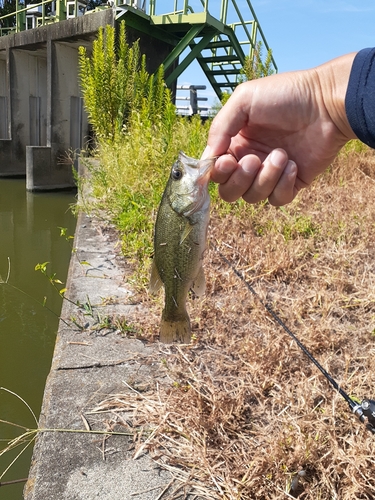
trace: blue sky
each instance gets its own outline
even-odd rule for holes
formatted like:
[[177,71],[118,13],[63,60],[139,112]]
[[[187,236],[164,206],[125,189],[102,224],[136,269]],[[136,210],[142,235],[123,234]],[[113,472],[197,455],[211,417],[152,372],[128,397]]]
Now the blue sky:
[[[340,55],[367,47],[375,46],[375,0],[252,0],[252,4],[268,43],[272,50],[279,72],[310,68],[325,62]],[[194,64],[188,68],[179,80],[179,84],[208,84],[198,64]],[[214,99],[214,94],[211,88],[199,95],[208,97],[211,103]],[[210,0],[209,5],[219,4],[219,0]],[[241,0],[236,0],[239,5]]]

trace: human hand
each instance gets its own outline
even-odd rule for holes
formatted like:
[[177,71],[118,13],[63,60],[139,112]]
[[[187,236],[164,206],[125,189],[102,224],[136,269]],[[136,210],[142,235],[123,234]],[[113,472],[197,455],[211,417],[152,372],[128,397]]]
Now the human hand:
[[231,202],[241,197],[251,204],[267,198],[272,205],[280,206],[292,201],[300,189],[309,186],[314,178],[328,167],[343,145],[355,136],[347,120],[345,110],[345,96],[352,64],[355,54],[348,54],[311,70],[280,74],[240,84],[226,104],[214,119],[210,129],[207,145],[202,157],[219,156],[211,175],[212,180],[220,184],[219,193],[224,200]]

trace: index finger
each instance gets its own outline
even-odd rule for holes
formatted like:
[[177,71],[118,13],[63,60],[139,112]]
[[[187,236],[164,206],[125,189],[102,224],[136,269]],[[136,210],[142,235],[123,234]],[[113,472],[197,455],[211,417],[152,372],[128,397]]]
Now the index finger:
[[236,136],[241,129],[248,123],[248,107],[250,96],[243,93],[245,84],[241,84],[236,89],[227,102],[215,117],[210,128],[207,144],[206,148],[202,155],[202,159],[214,156],[220,156],[228,151],[232,138]]

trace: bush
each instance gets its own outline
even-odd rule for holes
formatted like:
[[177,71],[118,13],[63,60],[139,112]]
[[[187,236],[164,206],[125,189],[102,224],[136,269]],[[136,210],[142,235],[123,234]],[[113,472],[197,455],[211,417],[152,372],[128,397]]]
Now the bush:
[[119,31],[118,44],[115,43],[115,29],[108,25],[104,31],[101,27],[97,38],[94,42],[92,56],[88,57],[85,47],[79,47],[79,76],[86,109],[88,113],[89,119],[99,140],[113,143],[121,137],[123,133],[130,132],[129,126],[134,114],[139,115],[141,120],[148,125],[161,122],[169,127],[173,125],[175,109],[172,103],[169,89],[165,85],[162,65],[155,75],[149,75],[146,69],[146,57],[140,53],[138,40],[131,47],[127,45],[125,23],[121,22]]

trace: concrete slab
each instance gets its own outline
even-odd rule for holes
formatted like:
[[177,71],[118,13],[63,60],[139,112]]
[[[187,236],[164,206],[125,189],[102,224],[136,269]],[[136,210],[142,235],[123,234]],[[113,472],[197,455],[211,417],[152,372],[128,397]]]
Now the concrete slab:
[[[40,420],[40,429],[50,429],[87,430],[87,425],[96,430],[108,430],[108,415],[93,415],[82,417],[88,410],[111,394],[126,393],[128,384],[132,386],[152,384],[157,380],[163,381],[163,375],[149,360],[155,346],[130,338],[123,338],[114,330],[97,328],[97,323],[88,312],[78,311],[77,306],[65,300],[61,316],[71,324],[70,319],[74,316],[76,323],[83,325],[83,329],[60,322],[51,371],[47,381]],[[110,500],[153,500],[166,497],[161,495],[173,478],[168,471],[163,470],[145,454],[133,461],[134,441],[132,435],[106,437],[102,435],[84,433],[62,432],[42,432],[37,439],[28,481],[23,495],[26,500]],[[74,302],[88,302],[94,306],[100,304],[100,314],[124,312],[124,303],[131,292],[125,284],[123,263],[115,251],[114,244],[89,217],[83,214],[79,216],[74,244],[76,250],[72,255],[67,286],[67,297]],[[140,306],[126,306],[133,311],[141,312]],[[124,425],[117,429],[124,432]]]

